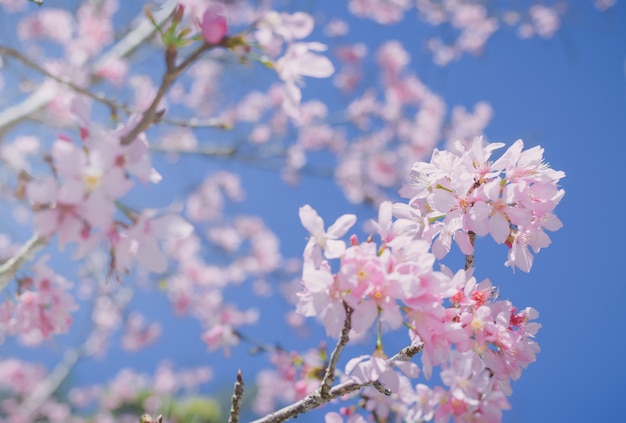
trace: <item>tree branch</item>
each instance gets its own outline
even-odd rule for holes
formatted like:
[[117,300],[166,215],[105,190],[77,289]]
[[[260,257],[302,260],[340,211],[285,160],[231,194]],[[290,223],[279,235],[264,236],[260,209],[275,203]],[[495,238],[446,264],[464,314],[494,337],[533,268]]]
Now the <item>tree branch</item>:
[[91,98],[108,106],[112,109],[119,109],[129,113],[133,112],[127,107],[117,103],[109,99],[103,95],[94,93],[85,88],[75,84],[71,80],[57,76],[51,73],[37,63],[22,54],[18,51],[8,47],[0,45],[0,53],[14,58],[20,61],[27,66],[35,70],[49,78],[68,87],[77,92]]
[[334,382],[336,366],[337,366],[339,358],[345,346],[349,341],[349,333],[351,329],[351,317],[353,310],[344,300],[344,306],[346,313],[346,315],[340,337],[332,353],[325,373],[319,389],[320,396],[323,398],[327,398]]
[[[474,267],[474,254],[470,254],[472,255],[466,255],[465,258],[465,270],[467,270],[472,267]],[[468,232],[469,237],[472,247],[474,247],[476,238],[476,233],[472,231]]]
[[244,384],[241,371],[239,368],[237,375],[237,380],[234,386],[234,392],[231,401],[231,408],[228,423],[239,423],[239,418],[241,406],[242,399],[244,390]]
[[128,145],[141,133],[148,129],[151,125],[159,120],[161,112],[157,110],[159,104],[171,86],[179,76],[183,72],[206,51],[214,47],[214,46],[205,43],[197,48],[179,65],[173,68],[168,67],[163,75],[158,91],[147,110],[143,112],[141,119],[130,132],[122,137],[120,141],[122,145]]
[[36,234],[31,237],[15,254],[0,266],[0,293],[5,289],[8,283],[23,264],[33,259],[36,253],[47,244],[48,240],[46,237]]

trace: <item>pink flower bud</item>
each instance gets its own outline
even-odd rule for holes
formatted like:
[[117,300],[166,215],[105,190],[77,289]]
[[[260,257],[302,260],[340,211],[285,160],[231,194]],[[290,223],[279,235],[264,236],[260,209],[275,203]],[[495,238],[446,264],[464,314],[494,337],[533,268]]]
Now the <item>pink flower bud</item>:
[[211,5],[204,11],[200,25],[203,39],[209,44],[218,44],[225,36],[228,30],[227,21],[222,6],[217,4]]
[[179,3],[180,4],[177,4],[174,12],[172,20],[177,23],[180,23],[182,20],[184,15],[185,7],[184,5]]

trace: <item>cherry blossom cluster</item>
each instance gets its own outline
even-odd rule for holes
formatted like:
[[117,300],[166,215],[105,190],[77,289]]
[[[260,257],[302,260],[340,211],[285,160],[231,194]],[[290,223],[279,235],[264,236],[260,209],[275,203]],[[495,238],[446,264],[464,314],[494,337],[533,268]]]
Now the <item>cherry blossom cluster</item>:
[[516,141],[498,160],[489,160],[493,151],[502,147],[501,143],[484,144],[481,138],[477,138],[469,145],[457,144],[455,150],[434,151],[430,163],[419,162],[414,164],[411,174],[411,180],[401,189],[401,195],[409,199],[409,203],[423,221],[422,237],[433,241],[433,253],[440,259],[450,251],[453,238],[465,255],[473,254],[473,245],[469,238],[471,234],[482,236],[489,234],[499,244],[505,243],[509,248],[507,266],[516,267],[526,272],[530,271],[533,259],[530,248],[537,252],[551,243],[546,231],[556,231],[563,225],[553,211],[564,195],[564,190],[558,187],[559,180],[565,176],[564,172],[551,169],[543,160],[543,149],[539,146],[523,151],[523,140]]
[[[380,245],[371,238],[360,243],[353,234],[348,247],[341,239],[355,222],[354,215],[344,215],[326,230],[322,220],[310,206],[300,208],[301,219],[311,236],[304,253],[304,266],[298,311],[307,316],[315,316],[322,322],[329,336],[337,337],[345,324],[347,306],[351,309],[351,327],[353,336],[366,333],[378,321],[378,340],[374,355],[354,358],[346,366],[343,380],[353,380],[365,386],[376,380],[393,394],[383,393],[374,386],[368,386],[359,394],[365,399],[360,406],[383,417],[393,413],[403,418],[446,421],[453,416],[456,422],[477,419],[492,422],[500,421],[502,410],[510,408],[507,398],[511,393],[510,381],[518,379],[526,366],[534,361],[539,348],[533,338],[541,325],[533,322],[539,314],[532,308],[519,310],[508,301],[497,300],[497,291],[488,279],[478,284],[471,270],[461,270],[454,274],[444,267],[441,271],[432,270],[436,258],[429,250],[430,244],[419,237],[418,225],[411,219],[401,218],[393,220],[391,202],[381,204],[378,222],[372,224],[381,240]],[[405,325],[410,329],[407,343],[421,346],[421,369],[412,362],[387,362],[381,342],[381,326],[386,331],[393,331]],[[421,374],[429,380],[435,367],[440,367],[443,387],[429,388],[422,384],[412,386],[410,380]],[[413,210],[405,204],[396,204],[400,216]],[[326,417],[331,421],[338,418],[336,413]],[[338,268],[330,262],[339,259]]]
[[[121,205],[120,201],[134,186],[133,176],[143,183],[159,181],[161,177],[151,166],[147,140],[142,136],[125,145],[119,141],[133,127],[133,122],[114,131],[91,127],[86,112],[90,108],[78,98],[74,103],[81,136],[80,144],[74,143],[69,137],[62,135],[52,144],[49,162],[54,174],[30,180],[26,183],[26,194],[35,212],[33,223],[40,234],[47,237],[56,235],[61,249],[68,244],[76,244],[75,258],[83,257],[101,242],[110,243],[112,257],[111,272],[127,273],[135,260],[148,270],[161,273],[167,268],[167,260],[159,246],[159,240],[186,237],[193,228],[181,218],[171,214],[160,216],[151,211],[135,212]],[[126,220],[121,219],[120,214],[125,215]]]
[[319,78],[325,78],[331,76],[334,72],[334,67],[329,59],[319,53],[326,50],[326,46],[318,42],[305,42],[299,41],[310,35],[314,27],[314,21],[311,15],[301,12],[290,14],[270,11],[257,22],[253,37],[271,57],[279,55],[286,43],[284,52],[273,65],[279,76],[284,81],[283,90],[283,107],[290,116],[296,119],[300,119],[300,103],[303,96],[299,87],[303,76]]
[[198,319],[205,329],[201,337],[210,350],[222,349],[227,356],[232,347],[240,343],[241,327],[258,322],[259,314],[256,308],[241,309],[237,304],[225,300],[224,290],[228,287],[235,287],[253,278],[253,288],[257,295],[267,296],[269,287],[266,279],[273,278],[273,273],[277,272],[283,262],[278,239],[259,217],[229,212],[233,204],[242,201],[245,195],[237,175],[227,172],[216,172],[205,179],[189,197],[187,203],[187,212],[190,219],[204,231],[204,238],[214,245],[214,257],[205,258],[201,248],[202,238],[197,234],[169,241],[165,245],[166,253],[177,261],[177,268],[166,277],[165,289],[175,312],[180,315],[191,315]]
[[[552,212],[565,193],[557,184],[565,173],[551,169],[543,160],[543,151],[539,146],[525,151],[520,139],[496,160],[490,160],[492,152],[504,145],[484,143],[478,138],[469,144],[457,143],[455,151],[435,151],[431,163],[414,163],[410,181],[401,192],[410,199],[408,204],[384,202],[380,205],[378,220],[369,223],[381,242],[371,236],[361,243],[353,234],[348,245],[343,239],[356,221],[355,215],[343,215],[326,230],[322,219],[309,204],[300,208],[300,220],[311,236],[305,248],[302,283],[297,310],[302,315],[319,318],[329,336],[344,339],[347,322],[352,336],[361,336],[377,326],[377,343],[373,354],[354,358],[347,363],[342,379],[355,382],[363,387],[359,406],[384,419],[392,413],[402,419],[446,421],[501,421],[502,411],[510,408],[507,398],[512,392],[510,382],[520,377],[522,370],[535,361],[539,348],[534,338],[541,325],[533,321],[539,316],[533,308],[517,309],[510,301],[498,299],[498,291],[488,279],[478,283],[472,275],[474,268],[470,265],[454,274],[444,265],[440,271],[434,271],[435,261],[448,253],[453,236],[466,256],[474,255],[474,235],[490,234],[499,243],[507,243],[510,249],[508,264],[529,272],[531,262],[527,248],[531,246],[537,251],[548,244],[531,242],[541,238],[544,229],[557,230],[561,224]],[[394,331],[404,326],[409,328],[408,345],[420,346],[421,368],[407,360],[388,360],[383,350],[382,333]],[[439,368],[443,386],[431,388],[423,384],[412,385],[411,380],[421,375],[430,380],[434,368]],[[341,411],[350,421],[359,421],[354,407]],[[326,418],[328,422],[340,421],[341,413],[332,412]]]
[[49,257],[43,256],[32,268],[32,276],[27,276],[19,279],[16,294],[13,299],[8,299],[0,304],[0,337],[7,335],[16,335],[23,344],[32,346],[37,345],[57,334],[67,332],[72,322],[71,313],[78,308],[70,291],[72,284],[62,276],[54,272],[46,263]]

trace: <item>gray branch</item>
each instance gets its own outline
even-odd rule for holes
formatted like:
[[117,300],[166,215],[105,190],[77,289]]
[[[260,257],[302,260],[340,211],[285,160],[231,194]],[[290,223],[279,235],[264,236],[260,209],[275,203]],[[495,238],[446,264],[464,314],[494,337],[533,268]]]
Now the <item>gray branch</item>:
[[41,406],[56,390],[66,378],[68,374],[84,353],[83,349],[72,349],[65,352],[63,359],[42,383],[39,383],[34,390],[23,403],[20,412],[20,417],[28,421],[34,421],[35,414]]

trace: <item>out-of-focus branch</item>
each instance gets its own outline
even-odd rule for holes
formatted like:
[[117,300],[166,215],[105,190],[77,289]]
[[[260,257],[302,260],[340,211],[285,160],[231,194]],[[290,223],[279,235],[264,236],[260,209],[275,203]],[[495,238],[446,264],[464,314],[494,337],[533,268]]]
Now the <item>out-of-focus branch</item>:
[[66,378],[69,373],[78,361],[85,353],[84,347],[66,351],[61,362],[55,368],[44,381],[38,384],[34,391],[30,395],[23,403],[20,409],[20,417],[27,421],[34,421],[35,414],[41,406],[56,390]]
[[172,125],[184,127],[189,128],[215,128],[230,129],[230,125],[226,124],[221,120],[217,118],[199,119],[194,117],[194,118],[185,119],[163,118],[160,122],[166,123]]
[[37,252],[47,244],[48,240],[46,237],[36,234],[31,237],[15,254],[0,266],[0,293],[4,290],[8,283],[20,267],[25,263],[33,258]]
[[103,95],[94,93],[85,88],[73,83],[71,80],[54,75],[38,64],[18,51],[8,47],[0,45],[0,53],[14,58],[20,61],[27,66],[41,73],[51,79],[66,86],[79,93],[89,97],[108,106],[113,109],[120,109],[129,113],[133,112],[130,109],[109,99]]
[[[126,57],[153,35],[156,31],[154,26],[146,16],[139,15],[140,23],[130,32],[115,44],[109,51],[105,53],[93,64],[91,72],[92,79],[96,79],[98,72],[112,60]],[[55,95],[55,90],[48,86],[42,86],[18,104],[0,111],[0,134],[9,129],[13,126],[42,108],[54,99]],[[156,23],[161,24],[165,22],[173,12],[177,2],[176,0],[168,0],[161,8],[153,14]]]
[[233,328],[232,331],[233,335],[237,336],[240,340],[249,344],[252,345],[255,350],[254,352],[267,352],[267,353],[284,351],[284,349],[278,345],[273,345],[261,342],[256,340],[249,336],[244,334],[238,330]]
[[[98,71],[103,67],[107,65],[110,60],[115,60],[129,55],[142,44],[156,33],[156,29],[153,23],[142,12],[138,18],[141,21],[136,25],[132,31],[127,34],[120,40],[109,50],[98,59],[93,66],[94,72]],[[155,24],[162,25],[171,16],[179,0],[166,0],[159,10],[152,12]]]
[[422,350],[425,344],[421,343],[416,345],[412,345],[405,347],[389,359],[388,358],[388,363],[392,364],[396,362],[404,362],[408,361]]
[[237,376],[237,380],[234,386],[234,391],[231,402],[231,408],[228,423],[239,423],[239,418],[244,389],[244,384],[241,370],[238,370]]
[[179,148],[173,148],[168,146],[158,145],[150,145],[150,150],[157,152],[176,154],[183,154],[204,156],[211,157],[227,157],[234,156],[238,150],[234,147],[208,146],[202,146],[191,149]]
[[[194,155],[206,157],[226,157],[234,159],[253,167],[264,170],[274,172],[280,172],[281,168],[276,166],[268,160],[275,159],[285,159],[286,154],[286,150],[282,149],[273,154],[252,153],[248,154],[240,153],[240,149],[236,146],[202,146],[190,148],[178,148],[165,145],[157,145],[151,144],[149,147],[151,151],[159,152],[169,154]],[[330,166],[325,167],[321,166],[306,165],[296,171],[300,174],[325,178],[331,178],[334,174],[334,169]]]
[[191,53],[180,65],[173,67],[168,67],[163,76],[156,95],[148,108],[143,114],[140,120],[129,133],[123,136],[120,141],[122,145],[128,145],[141,133],[148,129],[151,125],[157,122],[162,116],[162,112],[158,110],[159,104],[171,86],[182,73],[206,51],[207,51],[215,46],[207,44],[202,44]]

